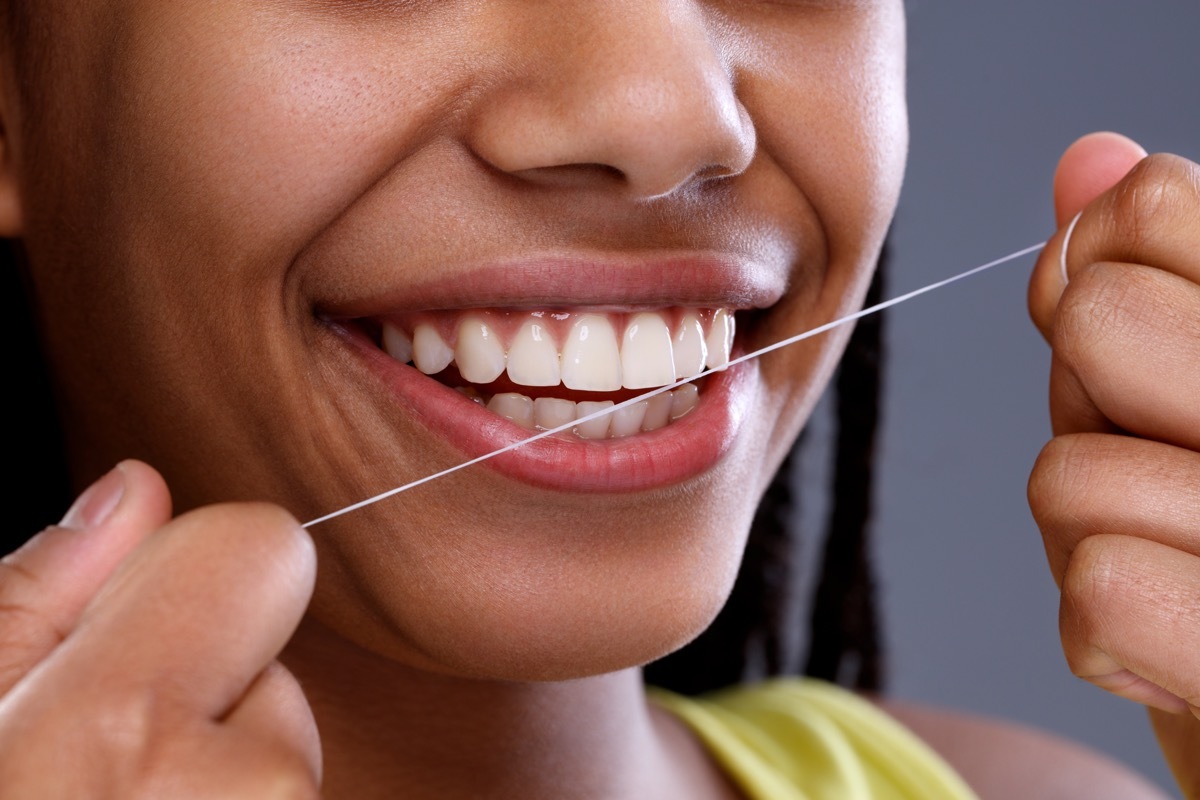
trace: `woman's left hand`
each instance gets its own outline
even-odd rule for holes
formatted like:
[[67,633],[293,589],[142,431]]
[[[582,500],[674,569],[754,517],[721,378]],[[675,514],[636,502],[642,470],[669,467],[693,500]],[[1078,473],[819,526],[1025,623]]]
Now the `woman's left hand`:
[[[1099,133],[1080,140],[1062,157],[1054,185],[1059,231],[1041,255],[1032,278],[1029,298],[1032,318],[1054,350],[1049,394],[1054,438],[1040,455],[1030,481],[1029,502],[1043,535],[1051,570],[1061,590],[1060,634],[1071,671],[1107,691],[1150,706],[1160,741],[1188,797],[1200,797],[1200,165],[1172,156],[1149,156],[1128,138]],[[1069,225],[1081,211],[1067,247],[1065,281],[1061,259]]]

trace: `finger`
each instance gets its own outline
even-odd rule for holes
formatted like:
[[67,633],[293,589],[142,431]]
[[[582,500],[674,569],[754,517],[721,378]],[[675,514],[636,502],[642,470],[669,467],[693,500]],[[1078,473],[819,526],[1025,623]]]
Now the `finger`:
[[[241,742],[231,739],[213,741],[206,761],[210,768],[193,770],[194,780],[176,790],[146,792],[145,797],[171,797],[206,798],[210,800],[320,800],[320,785],[294,752],[263,746],[257,741]],[[211,769],[213,764],[221,764],[220,769]]]
[[1086,434],[1056,437],[1041,452],[1029,482],[1029,503],[1043,536],[1051,571],[1060,588],[1071,556],[1080,542],[1092,535],[1138,536],[1195,556],[1200,556],[1200,535],[1195,528],[1195,521],[1200,518],[1200,453],[1150,441],[1123,436]]
[[281,746],[277,739],[222,734],[216,736],[211,730],[205,735],[192,731],[185,735],[164,743],[147,754],[136,772],[126,775],[114,797],[181,798],[198,800],[319,800],[321,785],[302,756],[295,751]]
[[1086,135],[1072,144],[1060,159],[1054,178],[1053,191],[1057,223],[1060,228],[1065,226],[1090,203],[1121,181],[1149,153],[1137,143],[1121,134],[1110,132],[1099,132]]
[[281,750],[295,753],[309,772],[315,784],[320,785],[322,770],[322,755],[317,727],[309,704],[297,680],[280,662],[272,662],[255,680],[238,703],[222,721],[225,726],[238,732],[248,741],[275,742]]
[[1170,272],[1195,283],[1200,281],[1200,257],[1195,246],[1197,219],[1200,214],[1200,165],[1175,155],[1157,154],[1143,159],[1115,186],[1087,207],[1073,233],[1066,261],[1068,275],[1097,262],[1119,262],[1149,265]]
[[47,655],[70,633],[83,609],[126,556],[145,538],[170,518],[171,504],[168,490],[158,473],[141,462],[129,461],[121,463],[82,494],[58,526],[46,529],[0,562],[0,695],[6,693],[18,680]]
[[1049,337],[1055,353],[1055,367],[1069,371],[1086,391],[1084,398],[1074,391],[1051,393],[1051,411],[1056,430],[1087,430],[1083,423],[1099,414],[1127,432],[1195,450],[1200,449],[1196,398],[1200,398],[1200,347],[1200,286],[1168,272],[1139,265],[1098,263],[1079,273],[1063,296]]
[[1056,437],[1084,433],[1106,433],[1119,434],[1125,432],[1105,417],[1097,407],[1076,373],[1054,353],[1052,357],[1049,387],[1051,428]]
[[264,503],[213,506],[183,515],[165,526],[126,561],[83,614],[73,635],[54,655],[55,677],[63,688],[77,686],[118,697],[154,698],[148,705],[155,712],[222,718],[284,646],[299,620],[311,594],[316,569],[312,541],[289,513]]
[[1060,630],[1067,660],[1075,674],[1113,693],[1174,713],[1184,713],[1190,708],[1200,716],[1200,557],[1137,537],[1102,535],[1085,538],[1074,550],[1064,576],[1060,617]]
[[1185,798],[1200,798],[1200,766],[1196,757],[1200,750],[1200,721],[1191,716],[1165,713],[1151,709],[1150,714],[1157,736],[1159,744],[1179,786]]
[[1059,230],[1040,254],[1031,277],[1028,299],[1032,320],[1046,338],[1056,305],[1066,283],[1064,279],[1063,257],[1069,229],[1073,248],[1074,232],[1072,222],[1088,205],[1119,183],[1148,153],[1134,141],[1115,133],[1094,133],[1081,138],[1070,146],[1060,160],[1054,179],[1054,202]]

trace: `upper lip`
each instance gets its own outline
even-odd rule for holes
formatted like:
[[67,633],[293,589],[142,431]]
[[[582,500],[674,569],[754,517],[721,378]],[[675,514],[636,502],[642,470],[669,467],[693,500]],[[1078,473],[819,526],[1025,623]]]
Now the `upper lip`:
[[318,310],[325,318],[362,318],[409,310],[489,308],[557,308],[590,307],[620,309],[680,306],[738,309],[767,308],[780,300],[788,289],[789,266],[715,253],[694,252],[658,253],[648,256],[554,254],[521,258],[456,269],[421,282],[403,286],[387,286],[320,305]]

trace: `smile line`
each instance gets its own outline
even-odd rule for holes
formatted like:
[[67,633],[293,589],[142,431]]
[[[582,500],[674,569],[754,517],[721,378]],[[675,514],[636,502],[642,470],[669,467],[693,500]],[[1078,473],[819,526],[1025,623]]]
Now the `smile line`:
[[307,529],[366,507],[548,437],[569,431],[592,420],[600,418],[716,373],[818,335],[1004,264],[1018,259],[1044,248],[1049,242],[1041,242],[971,269],[869,307],[730,360],[728,364],[657,388],[554,428],[542,431],[504,447],[358,502],[303,524],[303,528]]

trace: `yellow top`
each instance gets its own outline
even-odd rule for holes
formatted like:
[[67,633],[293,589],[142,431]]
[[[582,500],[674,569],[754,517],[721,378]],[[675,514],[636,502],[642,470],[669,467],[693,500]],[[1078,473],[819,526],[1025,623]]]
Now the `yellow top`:
[[780,679],[753,686],[738,687],[698,698],[687,698],[651,687],[650,698],[691,727],[734,782],[753,800],[974,800],[977,796],[935,752],[894,719],[859,696],[828,683],[811,679]]

